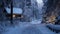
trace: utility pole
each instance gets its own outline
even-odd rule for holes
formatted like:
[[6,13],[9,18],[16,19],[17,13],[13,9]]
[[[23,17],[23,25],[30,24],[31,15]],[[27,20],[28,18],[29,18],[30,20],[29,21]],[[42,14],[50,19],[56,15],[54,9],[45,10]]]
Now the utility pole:
[[13,0],[11,0],[11,24],[13,24]]
[[[22,0],[22,11],[23,9],[22,15],[24,12],[25,3],[24,0]],[[26,1],[27,0],[25,0],[25,1]]]

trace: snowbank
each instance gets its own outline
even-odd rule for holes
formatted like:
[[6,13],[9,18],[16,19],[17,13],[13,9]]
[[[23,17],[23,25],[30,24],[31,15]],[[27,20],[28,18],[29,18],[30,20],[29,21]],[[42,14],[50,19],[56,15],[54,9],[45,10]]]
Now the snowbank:
[[56,30],[60,30],[60,25],[58,25],[48,24],[47,26],[51,28]]

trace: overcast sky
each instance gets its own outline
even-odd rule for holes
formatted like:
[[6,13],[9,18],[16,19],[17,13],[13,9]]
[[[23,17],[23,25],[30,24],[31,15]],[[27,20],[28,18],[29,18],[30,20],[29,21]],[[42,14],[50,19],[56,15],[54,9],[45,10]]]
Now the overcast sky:
[[37,0],[38,3],[42,3],[44,1],[40,0]]
[[44,5],[43,0],[37,0],[38,5],[39,9],[42,9],[43,5]]

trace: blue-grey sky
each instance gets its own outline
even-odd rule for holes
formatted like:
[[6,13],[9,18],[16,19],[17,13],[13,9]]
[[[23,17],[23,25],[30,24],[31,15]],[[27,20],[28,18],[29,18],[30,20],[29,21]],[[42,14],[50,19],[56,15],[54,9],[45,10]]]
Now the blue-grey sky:
[[44,1],[40,0],[37,0],[38,3],[42,3]]

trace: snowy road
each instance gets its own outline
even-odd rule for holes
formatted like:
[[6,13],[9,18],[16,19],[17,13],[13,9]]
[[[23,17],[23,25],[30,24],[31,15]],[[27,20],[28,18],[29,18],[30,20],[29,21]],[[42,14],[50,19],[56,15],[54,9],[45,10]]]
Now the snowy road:
[[19,24],[21,25],[16,25],[18,26],[8,28],[8,31],[2,34],[55,34],[55,33],[51,31],[47,28],[46,29],[45,25],[42,24],[38,25],[26,24]]

